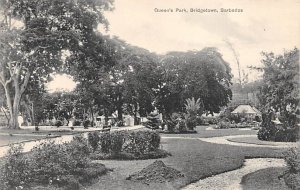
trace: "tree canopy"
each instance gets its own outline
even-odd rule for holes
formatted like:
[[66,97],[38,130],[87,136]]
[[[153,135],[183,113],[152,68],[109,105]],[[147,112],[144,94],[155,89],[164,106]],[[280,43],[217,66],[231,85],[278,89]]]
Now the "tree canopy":
[[163,111],[170,113],[183,110],[184,102],[187,98],[200,98],[204,106],[204,111],[208,113],[219,112],[221,107],[226,105],[230,100],[232,95],[230,87],[232,75],[231,74],[231,70],[228,64],[223,59],[221,54],[214,48],[205,48],[200,51],[178,52],[172,52],[167,54],[162,60],[162,67],[164,71],[160,94],[158,100],[159,104],[158,107]]
[[263,73],[263,83],[260,89],[260,92],[258,97],[263,110],[268,111],[271,109],[277,112],[279,112],[283,115],[295,112],[299,103],[300,99],[299,94],[300,85],[299,64],[299,50],[296,48],[290,51],[285,51],[283,55],[276,55],[273,53],[262,53],[263,57],[262,62],[265,66],[263,68],[259,68]]
[[[29,81],[37,76],[40,82],[46,82],[49,78],[49,74],[60,69],[63,65],[62,54],[62,50],[68,49],[73,53],[81,52],[82,46],[90,40],[99,24],[109,25],[107,21],[103,15],[103,11],[113,9],[112,0],[42,0],[1,0],[0,5],[1,16],[3,19],[0,23],[2,31],[0,34],[0,45],[1,49],[0,54],[0,81],[5,91],[7,103],[10,114],[9,128],[18,128],[17,116],[19,113],[20,100],[27,87]],[[19,23],[13,26],[12,21]]]

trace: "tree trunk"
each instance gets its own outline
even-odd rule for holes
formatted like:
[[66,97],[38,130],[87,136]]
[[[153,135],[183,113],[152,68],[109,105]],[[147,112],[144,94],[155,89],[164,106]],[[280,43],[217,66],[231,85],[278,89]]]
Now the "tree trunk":
[[138,116],[137,118],[138,111],[138,107],[137,103],[135,103],[134,108],[134,125],[139,125]]
[[123,105],[119,104],[117,109],[118,113],[118,119],[119,121],[123,121],[123,113],[122,106]]
[[108,111],[105,107],[104,109],[105,120],[104,118],[105,122],[105,125],[108,125],[108,114],[109,116]]
[[122,96],[123,95],[119,94],[117,105],[118,119],[119,121],[123,121],[123,109],[122,108],[123,104],[122,100]]
[[18,121],[18,116],[20,100],[20,96],[19,98],[17,93],[16,91],[15,97],[13,102],[12,102],[10,94],[10,90],[7,84],[5,87],[4,85],[4,91],[5,89],[7,103],[10,115],[8,128],[15,129],[20,129]]
[[93,105],[90,104],[91,118],[91,126],[94,127],[94,118]]
[[12,109],[9,125],[9,128],[14,129],[20,129],[20,125],[18,121],[19,109],[21,96],[18,92],[17,94],[16,92],[13,104]]

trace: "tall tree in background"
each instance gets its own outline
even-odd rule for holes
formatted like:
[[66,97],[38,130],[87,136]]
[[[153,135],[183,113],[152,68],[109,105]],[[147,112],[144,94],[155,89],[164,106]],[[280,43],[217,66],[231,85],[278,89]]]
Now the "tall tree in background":
[[174,112],[181,111],[184,109],[184,101],[188,98],[200,98],[203,102],[205,112],[208,113],[219,112],[221,107],[227,105],[231,98],[232,94],[230,89],[231,79],[231,70],[228,64],[223,59],[221,54],[214,48],[205,48],[201,51],[179,52],[170,52],[162,61],[162,66],[164,70],[163,78],[157,102],[156,103],[161,112],[166,114],[167,116]]
[[292,50],[284,52],[284,55],[274,55],[274,53],[262,53],[263,57],[262,62],[265,66],[263,68],[259,68],[263,73],[263,83],[260,89],[260,92],[258,96],[261,106],[262,110],[266,112],[271,109],[275,111],[280,113],[286,120],[288,115],[294,113],[296,110],[300,100],[299,94],[300,92],[299,57],[299,50],[296,48]]
[[[0,46],[0,82],[5,90],[7,104],[10,114],[9,128],[19,128],[17,117],[18,117],[21,98],[27,87],[29,80],[33,75],[37,75],[43,81],[48,80],[50,73],[60,69],[62,65],[61,52],[65,49],[70,49],[72,53],[79,50],[82,45],[88,41],[90,35],[94,33],[94,29],[101,23],[107,26],[108,22],[103,15],[103,11],[112,9],[112,0],[92,0],[88,1],[80,0],[47,0],[43,1],[35,0],[0,0],[1,21]],[[14,28],[13,21],[18,21],[18,28]]]
[[[243,86],[243,80],[244,76],[242,79],[241,72],[240,63],[239,59],[239,55],[236,51],[232,43],[228,40],[224,40],[224,41],[232,52],[236,61],[238,70],[238,80],[241,87]],[[243,74],[245,77],[244,71]]]
[[[293,142],[299,140],[300,136],[299,126],[296,124],[299,124],[300,81],[299,68],[299,50],[296,48],[290,51],[285,51],[283,55],[274,55],[274,53],[262,53],[263,57],[262,62],[265,66],[263,68],[259,68],[263,73],[263,83],[261,87],[258,96],[263,114],[261,128],[258,133],[258,138],[262,140],[283,141]],[[276,113],[277,117],[282,124],[281,127],[276,127],[272,120],[275,114]]]

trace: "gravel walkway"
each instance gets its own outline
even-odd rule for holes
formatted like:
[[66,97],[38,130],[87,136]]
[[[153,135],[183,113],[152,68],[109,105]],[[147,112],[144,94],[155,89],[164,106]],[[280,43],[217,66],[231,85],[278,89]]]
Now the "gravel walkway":
[[195,183],[193,183],[183,188],[183,190],[221,190],[219,189],[226,190],[241,190],[242,188],[240,184],[242,177],[247,174],[263,169],[271,167],[284,167],[285,163],[283,159],[263,158],[260,158],[256,159],[246,159],[246,160],[243,167],[239,169],[227,172],[214,176],[206,178]]
[[260,147],[277,148],[290,148],[299,146],[300,145],[299,141],[298,143],[285,143],[277,142],[276,145],[255,144],[243,143],[229,141],[227,140],[233,138],[250,137],[254,137],[257,135],[234,135],[230,136],[215,137],[207,138],[199,138],[199,140],[211,143],[220,144],[231,145],[235,146],[252,147]]

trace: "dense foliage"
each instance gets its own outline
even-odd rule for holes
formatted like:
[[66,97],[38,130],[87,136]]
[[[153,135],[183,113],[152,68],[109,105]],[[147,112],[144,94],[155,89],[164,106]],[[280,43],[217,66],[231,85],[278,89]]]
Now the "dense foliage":
[[[259,97],[260,105],[266,117],[263,117],[262,128],[259,133],[259,138],[265,140],[290,141],[294,141],[299,140],[300,136],[299,131],[299,119],[297,115],[299,116],[299,109],[298,105],[300,100],[299,93],[300,86],[299,63],[299,50],[296,48],[292,50],[284,52],[284,54],[276,56],[272,53],[263,53],[264,58],[262,60],[264,67],[260,69],[263,71],[263,84],[260,89]],[[282,125],[278,126],[272,123],[273,118],[270,115],[274,112],[278,113],[278,118]]]
[[3,189],[28,188],[39,185],[43,186],[47,186],[49,185],[57,188],[74,189],[78,189],[82,184],[86,183],[102,174],[106,173],[106,168],[100,164],[91,164],[89,157],[91,150],[85,139],[81,137],[75,137],[71,142],[61,144],[57,144],[53,141],[48,141],[40,144],[33,148],[32,152],[26,153],[22,153],[23,148],[22,145],[12,147],[9,152],[5,160],[3,168],[1,168],[1,179],[0,179]]
[[220,107],[225,106],[229,103],[232,95],[230,88],[231,80],[232,76],[230,67],[223,59],[221,54],[214,48],[205,48],[200,51],[178,52],[172,52],[163,57],[161,63],[162,65],[161,69],[163,74],[161,80],[162,82],[156,98],[156,105],[159,110],[164,116],[166,118],[170,117],[173,112],[182,112],[184,109],[185,99],[194,97],[196,99],[200,98],[203,104],[203,112],[211,113],[220,111]]
[[164,151],[159,149],[160,145],[160,137],[159,133],[152,131],[139,131],[135,132],[123,131],[116,132],[99,134],[98,132],[91,132],[89,135],[89,144],[91,144],[94,150],[94,152],[91,157],[93,159],[145,159],[165,157],[170,154]]
[[300,189],[300,150],[299,148],[297,149],[295,148],[290,150],[286,153],[285,162],[286,160],[288,170],[287,171],[284,175],[284,179],[287,185],[292,189]]
[[[35,0],[1,0],[0,12],[2,19],[0,24],[1,28],[0,39],[1,48],[0,77],[0,84],[4,87],[7,105],[10,115],[9,128],[19,128],[17,119],[21,98],[25,91],[30,81],[37,81],[40,83],[48,82],[50,73],[57,71],[62,67],[63,63],[62,54],[65,49],[74,54],[79,53],[83,54],[87,52],[82,51],[82,46],[88,42],[94,34],[94,30],[98,27],[98,24],[103,24],[107,27],[108,21],[104,18],[103,11],[112,9],[112,0],[73,1],[65,0],[47,0],[43,1]],[[12,24],[15,20],[20,24],[16,26]]]

